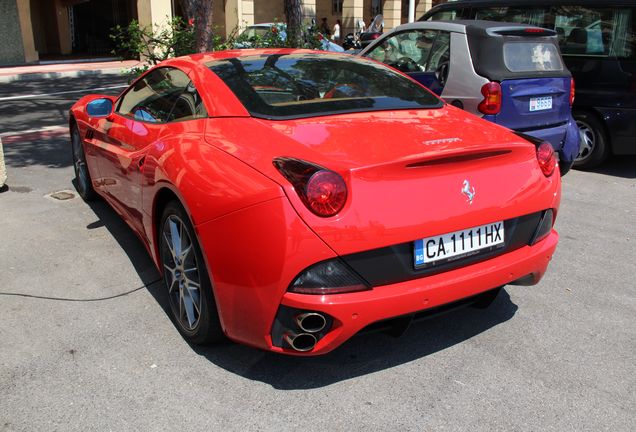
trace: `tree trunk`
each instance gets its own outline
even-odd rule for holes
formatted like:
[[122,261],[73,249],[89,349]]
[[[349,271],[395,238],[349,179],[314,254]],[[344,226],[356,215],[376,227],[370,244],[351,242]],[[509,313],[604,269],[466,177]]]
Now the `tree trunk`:
[[205,52],[210,51],[214,48],[213,43],[213,0],[180,0],[182,8],[189,21],[193,22],[195,29],[195,48],[196,52]]
[[302,47],[303,43],[302,25],[301,18],[301,5],[300,0],[284,0],[284,7],[287,24],[287,41],[290,47]]

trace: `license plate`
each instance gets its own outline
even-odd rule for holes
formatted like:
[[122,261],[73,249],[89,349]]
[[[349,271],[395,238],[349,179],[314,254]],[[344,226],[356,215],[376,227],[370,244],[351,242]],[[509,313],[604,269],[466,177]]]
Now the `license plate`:
[[552,108],[552,96],[542,97],[530,98],[529,108],[530,112],[550,109]]
[[449,261],[463,257],[473,255],[484,249],[490,248],[504,243],[504,225],[501,221],[467,229],[432,237],[425,238],[414,242],[414,258],[415,266],[419,267],[443,260]]

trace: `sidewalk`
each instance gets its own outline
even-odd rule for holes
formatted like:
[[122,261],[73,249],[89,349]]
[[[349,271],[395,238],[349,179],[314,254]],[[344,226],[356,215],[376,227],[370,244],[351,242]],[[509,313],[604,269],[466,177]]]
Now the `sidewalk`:
[[88,62],[66,63],[44,64],[10,67],[0,67],[0,83],[7,83],[25,80],[36,80],[48,78],[75,77],[94,75],[120,75],[122,70],[140,64],[137,60],[121,61]]

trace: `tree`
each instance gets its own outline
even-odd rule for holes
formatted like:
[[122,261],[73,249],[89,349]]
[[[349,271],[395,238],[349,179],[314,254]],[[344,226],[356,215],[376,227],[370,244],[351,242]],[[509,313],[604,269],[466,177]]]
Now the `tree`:
[[303,46],[303,37],[301,17],[301,5],[300,0],[284,0],[284,8],[287,24],[287,41],[290,47],[299,47]]
[[213,19],[213,0],[179,0],[182,8],[190,23],[194,24],[195,34],[195,41],[194,48],[196,52],[205,52],[213,50],[214,44]]

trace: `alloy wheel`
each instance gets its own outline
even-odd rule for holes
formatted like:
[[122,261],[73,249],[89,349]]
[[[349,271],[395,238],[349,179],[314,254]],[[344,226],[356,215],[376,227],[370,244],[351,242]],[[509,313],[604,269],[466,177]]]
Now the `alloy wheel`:
[[83,150],[78,129],[73,127],[71,138],[72,143],[73,161],[75,174],[78,184],[79,191],[84,195],[90,188],[90,183],[87,165],[85,155]]
[[580,146],[579,153],[574,162],[581,162],[589,158],[593,154],[596,144],[596,137],[594,131],[590,125],[585,122],[581,120],[576,120],[577,125],[579,130],[580,138]]
[[194,331],[200,323],[202,303],[200,273],[192,240],[184,223],[177,215],[172,214],[165,219],[161,235],[161,251],[164,270],[164,278],[168,291],[170,304],[174,316],[183,330],[190,332]]

